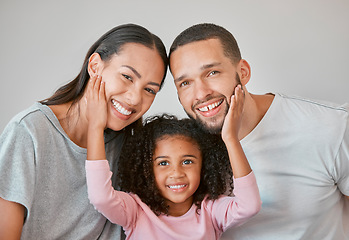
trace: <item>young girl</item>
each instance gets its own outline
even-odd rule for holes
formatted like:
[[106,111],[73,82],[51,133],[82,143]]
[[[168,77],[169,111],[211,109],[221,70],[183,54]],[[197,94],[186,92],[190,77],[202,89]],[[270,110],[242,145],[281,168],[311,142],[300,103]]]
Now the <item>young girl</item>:
[[240,85],[235,90],[235,94],[231,99],[231,105],[222,132],[222,137],[228,151],[231,166],[234,176],[234,197],[223,196],[227,185],[228,162],[221,161],[228,159],[223,149],[216,148],[213,138],[202,132],[195,126],[194,121],[188,119],[178,120],[174,117],[165,116],[152,118],[125,143],[120,159],[118,173],[119,183],[122,191],[114,190],[111,184],[111,174],[104,150],[103,129],[105,118],[105,109],[103,83],[96,82],[90,93],[89,100],[89,113],[88,148],[86,166],[86,173],[88,188],[88,195],[91,203],[112,222],[123,226],[128,239],[218,239],[226,229],[241,224],[260,211],[261,203],[259,193],[255,178],[239,142],[237,135],[242,113],[244,97]]

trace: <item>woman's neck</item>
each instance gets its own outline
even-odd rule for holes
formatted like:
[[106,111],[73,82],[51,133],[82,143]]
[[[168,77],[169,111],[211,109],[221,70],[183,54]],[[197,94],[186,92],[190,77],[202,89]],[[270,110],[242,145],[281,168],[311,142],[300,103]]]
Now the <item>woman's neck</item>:
[[70,139],[76,144],[81,147],[86,148],[87,146],[87,130],[88,124],[87,120],[85,116],[85,106],[79,102],[72,105],[72,102],[58,105],[49,105],[50,108],[56,116],[59,121],[61,126]]

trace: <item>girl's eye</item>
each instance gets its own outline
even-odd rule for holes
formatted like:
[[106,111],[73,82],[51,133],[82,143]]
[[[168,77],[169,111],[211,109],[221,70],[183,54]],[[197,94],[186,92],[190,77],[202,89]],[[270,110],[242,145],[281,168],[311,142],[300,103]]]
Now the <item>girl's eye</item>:
[[133,81],[132,77],[129,76],[125,74],[122,74],[123,77],[128,80],[132,82],[133,82]]
[[162,161],[160,162],[159,163],[160,166],[166,166],[170,164],[166,161]]
[[182,87],[183,87],[190,84],[189,83],[188,81],[184,81],[182,82],[181,82],[179,86]]
[[186,165],[193,163],[193,161],[188,159],[186,160],[185,161],[184,159],[183,164]]
[[145,88],[146,91],[154,95],[156,95],[157,92],[154,90],[150,88]]

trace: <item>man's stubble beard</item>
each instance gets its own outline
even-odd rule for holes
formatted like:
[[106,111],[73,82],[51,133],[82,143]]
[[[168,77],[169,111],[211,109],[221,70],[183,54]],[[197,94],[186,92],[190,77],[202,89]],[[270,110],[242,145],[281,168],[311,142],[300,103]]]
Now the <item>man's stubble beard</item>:
[[[196,115],[196,119],[192,114],[189,114],[186,110],[186,113],[188,116],[190,118],[194,120],[195,120],[196,124],[203,130],[211,134],[220,134],[222,129],[225,118],[229,110],[230,105],[228,104],[226,100],[225,99],[226,108],[224,113],[222,117],[221,123],[218,123],[219,120],[217,117],[213,117],[208,123],[208,121],[204,121],[198,114],[194,112],[194,114]],[[210,124],[212,123],[216,123],[218,124]]]
[[[209,124],[202,119],[200,117],[195,111],[196,110],[192,109],[194,113],[197,117],[196,119],[190,114],[186,111],[185,111],[189,118],[193,119],[200,128],[207,132],[211,134],[220,134],[222,129],[225,118],[229,110],[230,106],[227,100],[225,96],[224,99],[226,106],[222,122],[219,125],[210,127]],[[239,76],[237,72],[236,74],[236,77],[237,83],[232,94],[233,96],[234,94],[235,88],[239,85],[241,85],[241,81]],[[218,120],[218,119],[214,117],[211,122],[217,122]]]

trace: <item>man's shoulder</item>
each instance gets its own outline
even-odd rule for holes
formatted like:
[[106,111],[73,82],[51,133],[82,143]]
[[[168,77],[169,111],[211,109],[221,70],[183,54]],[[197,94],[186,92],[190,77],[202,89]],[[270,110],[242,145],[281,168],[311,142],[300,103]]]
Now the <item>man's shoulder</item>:
[[348,115],[349,111],[349,103],[340,104],[328,101],[303,97],[294,95],[289,95],[278,93],[274,95],[278,97],[277,98],[281,99],[282,104],[293,104],[300,108],[309,109],[317,109],[320,111],[327,111],[339,114]]

